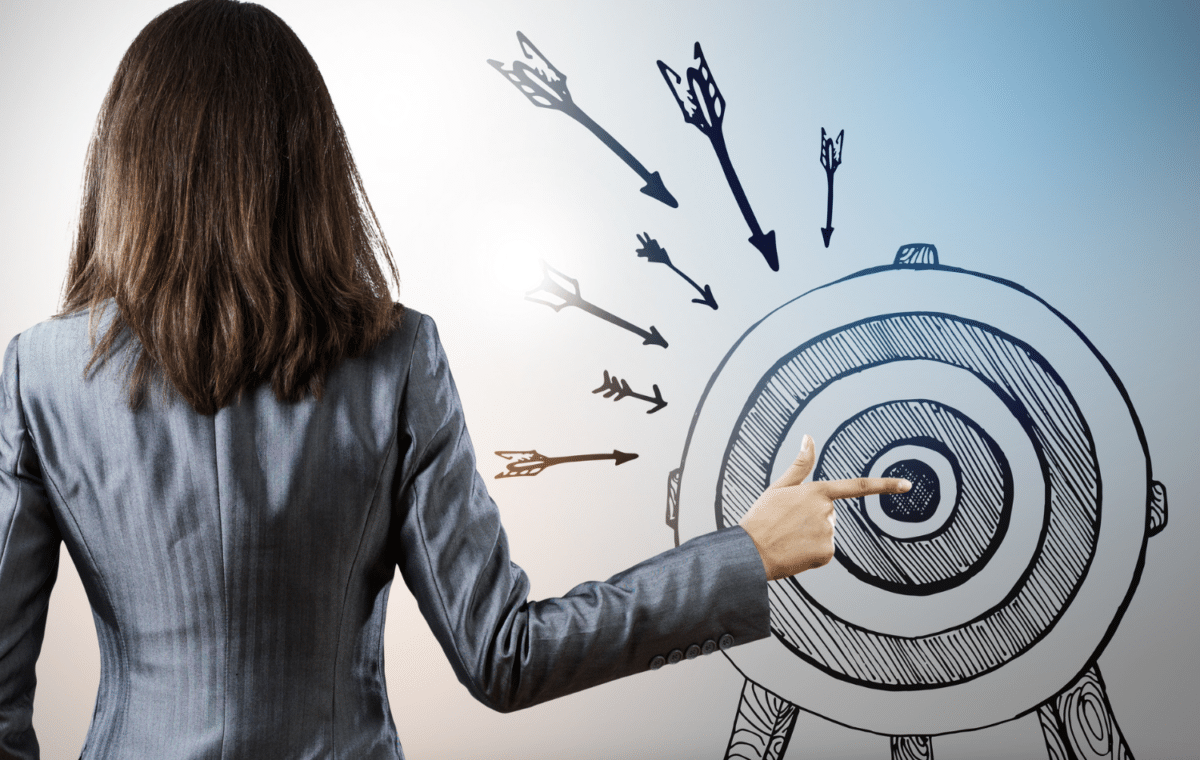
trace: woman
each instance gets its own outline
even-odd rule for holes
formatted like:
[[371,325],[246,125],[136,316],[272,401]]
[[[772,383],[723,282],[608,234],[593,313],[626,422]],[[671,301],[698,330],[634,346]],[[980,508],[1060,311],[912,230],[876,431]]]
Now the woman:
[[0,758],[35,758],[39,748],[31,727],[34,674],[61,542],[65,542],[93,606],[102,656],[101,684],[83,758],[402,757],[386,698],[381,651],[386,598],[397,565],[459,678],[475,697],[498,710],[512,710],[658,666],[685,651],[711,651],[769,635],[766,581],[823,565],[833,554],[833,499],[905,489],[903,481],[803,483],[813,463],[812,444],[737,526],[701,537],[602,582],[585,583],[559,599],[527,602],[528,580],[510,558],[498,514],[478,476],[454,386],[431,319],[392,303],[383,274],[393,266],[317,67],[290,28],[265,8],[224,0],[192,0],[165,11],[142,31],[123,58],[101,110],[89,156],[80,219],[61,316],[14,337],[5,355],[0,403]]

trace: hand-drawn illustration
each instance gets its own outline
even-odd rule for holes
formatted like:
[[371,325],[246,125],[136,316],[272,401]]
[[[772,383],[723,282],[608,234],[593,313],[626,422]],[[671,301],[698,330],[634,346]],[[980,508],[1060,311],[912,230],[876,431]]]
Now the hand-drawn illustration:
[[772,270],[778,271],[779,265],[774,230],[763,233],[731,161],[723,132],[723,124],[726,102],[715,82],[700,45],[697,41],[694,47],[694,56],[698,61],[697,66],[686,68],[687,88],[683,89],[683,78],[661,60],[657,62],[661,73],[676,100],[685,121],[697,127],[711,142],[731,190],[751,232],[749,242],[759,250]]
[[693,303],[707,305],[715,311],[718,307],[710,287],[706,284],[702,288],[690,277],[676,267],[671,261],[665,248],[661,247],[657,241],[649,236],[648,232],[637,236],[643,247],[636,249],[639,258],[646,258],[648,262],[664,264],[690,284],[694,288],[701,293],[702,297],[692,299]]
[[[533,302],[549,306],[557,312],[567,307],[575,307],[633,333],[643,338],[643,345],[657,345],[665,348],[669,345],[653,325],[645,330],[581,298],[578,281],[566,276],[543,261],[543,282],[537,287],[527,292],[525,298]],[[543,293],[561,300],[557,302],[531,296],[536,293]],[[569,284],[569,288],[561,282]]]
[[798,710],[797,706],[782,699],[748,678],[744,684],[738,710],[727,749],[726,758],[733,760],[781,760],[794,728]]
[[504,472],[496,474],[495,479],[514,477],[535,476],[548,467],[565,463],[606,460],[611,459],[616,467],[628,461],[638,458],[638,454],[614,450],[609,454],[591,454],[556,457],[545,456],[534,450],[526,451],[496,451],[495,454],[509,461]]
[[840,131],[835,139],[829,139],[823,127],[821,133],[821,163],[826,173],[828,190],[827,199],[827,216],[826,225],[821,230],[825,248],[829,247],[831,237],[834,230],[832,225],[834,190],[834,174],[841,162],[844,130]]
[[601,386],[593,390],[593,394],[604,392],[604,398],[611,398],[615,401],[619,401],[624,398],[631,397],[643,400],[651,403],[654,406],[645,413],[649,414],[654,413],[665,407],[668,403],[663,399],[657,383],[652,386],[654,396],[643,395],[633,391],[626,380],[619,379],[615,376],[610,376],[609,372],[604,370],[604,381]]
[[776,758],[784,756],[798,708],[849,727],[889,736],[893,760],[933,757],[934,736],[1001,723],[1037,711],[1051,758],[1134,757],[1116,722],[1096,663],[1138,586],[1148,539],[1167,525],[1166,489],[1152,477],[1146,437],[1123,385],[1099,351],[1069,319],[1016,282],[942,265],[932,244],[901,246],[891,265],[866,270],[809,291],[773,310],[738,339],[710,379],[691,423],[681,465],[668,478],[667,521],[678,542],[735,523],[790,462],[805,432],[820,443],[813,480],[905,476],[915,485],[907,494],[838,501],[836,559],[827,568],[770,584],[772,637],[725,653],[746,680],[725,757]]
[[517,36],[523,55],[532,65],[522,60],[514,60],[510,68],[505,69],[501,62],[489,59],[488,63],[505,77],[527,97],[534,106],[562,112],[587,128],[642,178],[646,183],[641,192],[673,208],[678,208],[678,203],[665,186],[658,172],[651,172],[642,164],[610,134],[598,124],[575,103],[566,83],[566,76],[549,62],[523,33],[518,31]]

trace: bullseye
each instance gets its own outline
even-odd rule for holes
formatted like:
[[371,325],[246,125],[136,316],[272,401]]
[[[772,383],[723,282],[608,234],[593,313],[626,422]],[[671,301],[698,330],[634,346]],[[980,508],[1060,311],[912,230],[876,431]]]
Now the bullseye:
[[912,484],[910,491],[902,494],[886,494],[881,496],[880,501],[882,510],[888,517],[901,522],[919,523],[927,520],[937,508],[940,495],[939,479],[933,469],[919,460],[912,459],[894,463],[885,470],[882,477],[908,479]]

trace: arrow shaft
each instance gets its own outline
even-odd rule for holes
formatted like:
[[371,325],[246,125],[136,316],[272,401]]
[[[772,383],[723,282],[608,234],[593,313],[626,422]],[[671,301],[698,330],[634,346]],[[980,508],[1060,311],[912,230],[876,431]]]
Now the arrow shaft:
[[685,280],[702,295],[704,295],[704,290],[691,278],[679,269],[671,262],[667,260],[666,264],[669,268]]
[[657,403],[658,399],[635,392],[631,391],[625,395],[651,403]]
[[604,460],[617,458],[613,454],[594,454],[576,455],[560,457],[544,457],[544,465],[547,467],[563,463]]
[[648,331],[644,330],[633,324],[611,313],[572,294],[571,298],[567,299],[570,304],[584,311],[640,336],[645,340],[650,340],[654,336]]
[[590,131],[629,166],[646,182],[651,182],[651,173],[626,149],[609,133],[576,105],[572,102],[565,102],[560,110],[584,126]]
[[827,202],[827,219],[826,228],[832,227],[832,216],[834,196],[834,170],[827,170],[828,189]]
[[754,236],[759,236],[763,234],[761,229],[730,159],[727,147],[723,135],[723,130],[719,127],[710,131],[708,135],[716,153],[730,188],[746,221]]

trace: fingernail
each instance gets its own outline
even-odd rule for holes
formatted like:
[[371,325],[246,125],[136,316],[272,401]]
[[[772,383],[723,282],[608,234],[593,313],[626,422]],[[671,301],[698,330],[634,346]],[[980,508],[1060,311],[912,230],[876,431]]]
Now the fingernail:
[[807,434],[805,434],[802,444],[802,448],[807,451],[811,451],[814,445],[813,439]]
[[899,484],[901,492],[906,492],[910,490],[912,486],[911,482],[906,479],[901,479]]

